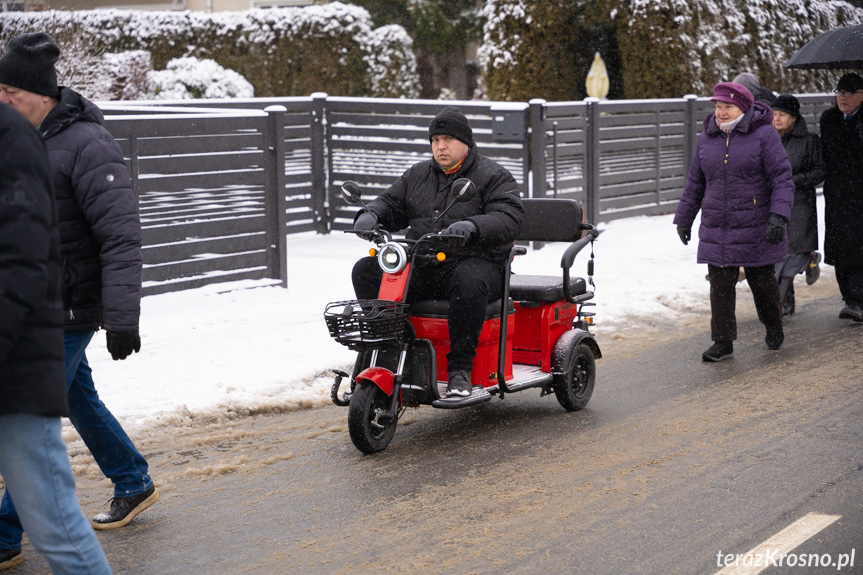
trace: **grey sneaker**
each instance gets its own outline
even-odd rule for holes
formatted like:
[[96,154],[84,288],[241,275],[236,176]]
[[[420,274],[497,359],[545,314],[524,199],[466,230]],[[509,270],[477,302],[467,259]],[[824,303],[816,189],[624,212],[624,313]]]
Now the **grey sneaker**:
[[24,558],[21,550],[0,549],[0,571],[7,569],[20,564],[23,562]]
[[472,387],[469,372],[458,370],[449,373],[448,387],[447,392],[447,397],[467,397],[471,395]]
[[733,357],[733,346],[732,342],[725,342],[717,341],[710,348],[703,353],[702,358],[704,362],[716,362]]
[[96,515],[91,521],[93,528],[99,530],[104,530],[122,527],[128,524],[139,514],[145,510],[159,499],[159,493],[155,486],[151,486],[151,488],[140,494],[128,497],[116,497],[112,499],[109,512]]
[[817,281],[820,276],[821,269],[820,271],[821,254],[818,252],[812,252],[810,261],[805,271],[805,279],[807,285],[812,285]]

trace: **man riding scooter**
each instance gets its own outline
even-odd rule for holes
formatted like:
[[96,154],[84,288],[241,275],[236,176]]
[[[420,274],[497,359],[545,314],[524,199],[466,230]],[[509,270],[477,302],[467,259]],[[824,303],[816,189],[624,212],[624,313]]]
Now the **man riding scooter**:
[[[409,292],[409,301],[437,298],[449,300],[448,326],[451,350],[447,355],[448,386],[447,396],[466,397],[473,391],[470,376],[487,305],[501,298],[505,260],[520,229],[524,212],[517,183],[510,172],[497,163],[479,154],[468,119],[456,108],[447,106],[430,122],[429,135],[434,159],[420,162],[411,167],[383,193],[357,214],[354,229],[373,231],[377,225],[392,232],[408,228],[407,239],[414,239],[435,230],[464,237],[463,245],[447,249],[446,261],[415,268]],[[374,257],[366,257],[358,261],[353,268],[352,279],[357,299],[377,299],[383,273]],[[447,206],[453,182],[460,178],[468,178],[475,184],[477,193],[471,200],[454,205],[437,220]]]

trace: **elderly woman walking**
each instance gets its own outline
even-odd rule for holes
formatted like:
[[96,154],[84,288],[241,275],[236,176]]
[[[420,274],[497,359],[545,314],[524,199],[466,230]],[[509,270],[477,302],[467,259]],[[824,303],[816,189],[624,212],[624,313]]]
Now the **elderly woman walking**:
[[791,212],[794,194],[791,166],[777,130],[772,126],[773,112],[769,107],[757,101],[744,86],[734,83],[720,83],[714,87],[714,112],[704,119],[704,128],[699,137],[684,190],[674,220],[681,241],[686,245],[691,238],[691,228],[698,211],[702,210],[697,260],[708,265],[711,308],[711,337],[714,343],[702,356],[703,361],[720,361],[733,356],[733,342],[737,337],[735,289],[739,268],[743,267],[752,292],[759,320],[766,326],[766,345],[771,350],[779,349],[784,340],[778,285],[773,267],[786,258],[788,247],[785,231]]
[[807,285],[814,283],[820,275],[818,245],[818,234],[816,204],[816,186],[823,182],[826,170],[821,157],[821,148],[819,136],[809,132],[805,120],[801,115],[799,100],[792,95],[782,94],[771,105],[774,112],[773,125],[778,131],[792,167],[793,181],[795,186],[794,201],[788,228],[788,255],[784,261],[776,265],[776,275],[779,283],[781,307],[784,315],[791,315],[795,313],[794,277],[805,272]]

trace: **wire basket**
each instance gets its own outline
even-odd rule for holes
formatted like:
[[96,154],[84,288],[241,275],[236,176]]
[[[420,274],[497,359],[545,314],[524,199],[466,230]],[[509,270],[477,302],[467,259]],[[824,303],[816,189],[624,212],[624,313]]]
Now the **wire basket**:
[[337,341],[355,350],[371,347],[386,342],[395,341],[403,336],[408,315],[408,304],[386,300],[349,300],[329,303],[324,313],[324,317],[331,336]]

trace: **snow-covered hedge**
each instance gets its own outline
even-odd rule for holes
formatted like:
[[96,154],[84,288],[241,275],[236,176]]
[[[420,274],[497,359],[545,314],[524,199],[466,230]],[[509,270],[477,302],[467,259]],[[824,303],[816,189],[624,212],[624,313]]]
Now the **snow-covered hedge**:
[[823,91],[833,86],[837,72],[785,70],[783,65],[793,53],[818,34],[839,27],[863,23],[863,11],[845,2],[821,0],[593,0],[574,2],[567,0],[486,0],[484,38],[479,54],[490,99],[523,100],[539,96],[553,101],[585,98],[584,82],[595,51],[601,48],[614,86],[618,82],[618,97],[633,98],[680,97],[689,93],[708,94],[716,82],[729,80],[741,72],[754,72],[765,86],[780,92]]
[[214,60],[225,68],[236,71],[252,83],[258,97],[306,95],[318,91],[347,96],[414,97],[418,92],[419,80],[409,38],[402,28],[389,26],[374,30],[368,10],[336,1],[329,4],[295,8],[208,13],[198,12],[103,10],[84,11],[0,12],[0,51],[13,36],[26,32],[44,31],[58,38],[68,35],[92,38],[109,53],[142,50],[150,51],[155,70],[163,70],[169,61],[185,57]]

